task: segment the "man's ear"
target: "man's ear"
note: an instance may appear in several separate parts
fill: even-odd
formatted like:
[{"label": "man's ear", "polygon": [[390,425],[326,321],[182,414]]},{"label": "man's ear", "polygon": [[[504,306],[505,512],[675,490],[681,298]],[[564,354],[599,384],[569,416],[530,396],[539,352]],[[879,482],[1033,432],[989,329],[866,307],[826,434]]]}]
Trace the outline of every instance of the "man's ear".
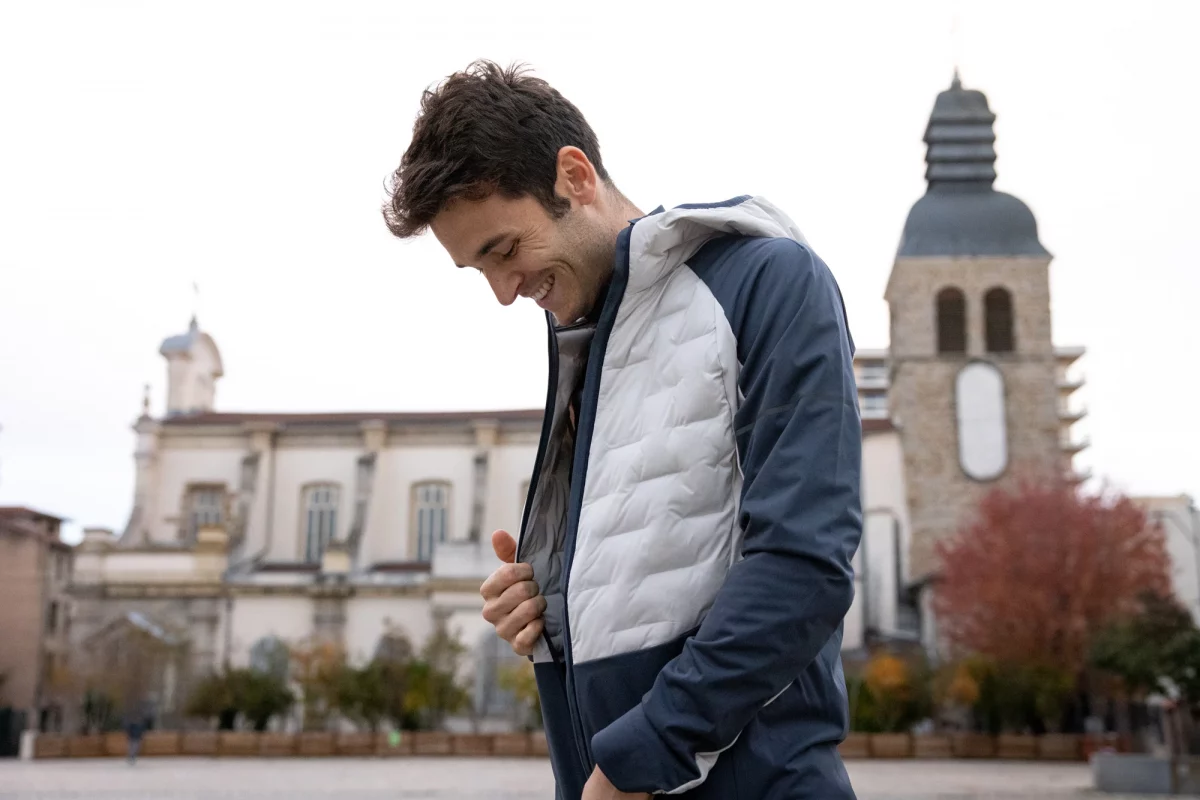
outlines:
[{"label": "man's ear", "polygon": [[590,205],[595,201],[598,189],[598,177],[595,169],[586,155],[579,148],[572,146],[563,146],[558,153],[556,163],[556,179],[555,190],[558,195],[566,198],[575,206],[583,206]]}]

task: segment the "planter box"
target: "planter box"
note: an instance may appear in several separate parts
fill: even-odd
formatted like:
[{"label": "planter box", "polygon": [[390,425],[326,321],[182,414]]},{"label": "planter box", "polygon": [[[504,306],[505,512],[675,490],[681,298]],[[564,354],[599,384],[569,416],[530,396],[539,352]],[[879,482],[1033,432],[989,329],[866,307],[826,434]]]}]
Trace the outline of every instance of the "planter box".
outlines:
[{"label": "planter box", "polygon": [[1025,760],[1038,758],[1038,738],[1031,735],[1017,735],[1003,734],[999,736],[997,747],[997,755],[999,759],[1014,760]]},{"label": "planter box", "polygon": [[148,757],[159,756],[178,756],[180,752],[180,734],[176,731],[148,731],[143,736],[139,755]]},{"label": "planter box", "polygon": [[530,738],[528,734],[518,733],[498,734],[493,736],[492,749],[493,754],[497,756],[517,757],[529,755],[530,749]]},{"label": "planter box", "polygon": [[419,731],[411,734],[413,741],[413,754],[418,755],[450,755],[453,751],[452,737],[450,733],[426,731]]},{"label": "planter box", "polygon": [[947,759],[953,756],[953,741],[949,735],[929,734],[931,735],[917,735],[913,737],[913,757],[920,759]]},{"label": "planter box", "polygon": [[490,756],[493,751],[493,737],[489,735],[480,735],[460,734],[453,737],[452,751],[454,755],[465,756]]},{"label": "planter box", "polygon": [[223,731],[218,733],[218,742],[217,753],[222,756],[257,756],[260,751],[260,742],[261,734],[255,732],[233,731]]},{"label": "planter box", "polygon": [[368,732],[353,732],[351,733],[339,733],[335,738],[334,749],[337,755],[362,757],[375,755],[375,735]]},{"label": "planter box", "polygon": [[1040,737],[1038,741],[1038,758],[1045,760],[1072,761],[1082,760],[1082,737],[1078,735],[1066,734],[1047,734]]},{"label": "planter box", "polygon": [[375,735],[375,753],[380,756],[389,757],[407,756],[412,754],[413,736],[412,732],[400,732],[398,741],[393,745],[390,733],[380,732]]},{"label": "planter box", "polygon": [[298,734],[297,749],[298,754],[302,756],[327,757],[335,754],[335,742],[333,733],[326,731],[309,731]]},{"label": "planter box", "polygon": [[861,759],[870,757],[870,735],[862,733],[850,733],[838,747],[839,753],[843,759]]},{"label": "planter box", "polygon": [[869,738],[869,747],[870,755],[875,758],[912,758],[913,747],[912,736],[906,733],[891,733],[889,734],[871,734]]},{"label": "planter box", "polygon": [[198,731],[196,732],[186,732],[181,735],[180,751],[182,755],[216,756],[218,752],[218,733],[214,731]]},{"label": "planter box", "polygon": [[105,739],[103,733],[102,734],[88,735],[68,737],[66,743],[67,756],[74,758],[98,758],[103,756],[105,752]]},{"label": "planter box", "polygon": [[104,735],[104,755],[110,757],[125,757],[128,753],[128,736],[123,732],[109,732]]},{"label": "planter box", "polygon": [[971,733],[959,733],[952,736],[953,755],[957,758],[985,759],[996,758],[996,739],[990,735]]},{"label": "planter box", "polygon": [[259,755],[266,757],[281,757],[294,755],[296,751],[296,738],[295,734],[276,732],[264,732],[260,734],[259,745]]},{"label": "planter box", "polygon": [[1156,794],[1165,795],[1171,793],[1171,765],[1168,759],[1148,755],[1099,752],[1091,760],[1094,788],[1102,792],[1145,795]]},{"label": "planter box", "polygon": [[39,733],[35,739],[34,750],[34,759],[62,758],[68,756],[67,738],[60,735],[44,734]]},{"label": "planter box", "polygon": [[549,750],[545,732],[543,731],[537,731],[529,734],[529,749],[530,755],[539,756],[549,756]]}]

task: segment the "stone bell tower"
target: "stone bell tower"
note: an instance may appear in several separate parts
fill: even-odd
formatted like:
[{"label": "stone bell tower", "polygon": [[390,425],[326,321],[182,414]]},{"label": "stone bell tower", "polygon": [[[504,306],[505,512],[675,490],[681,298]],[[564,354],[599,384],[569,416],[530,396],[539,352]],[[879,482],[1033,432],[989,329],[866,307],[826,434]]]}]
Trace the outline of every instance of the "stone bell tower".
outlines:
[{"label": "stone bell tower", "polygon": [[885,295],[890,309],[890,413],[900,432],[911,526],[910,579],[920,581],[934,571],[934,544],[958,530],[982,496],[997,483],[1024,474],[1043,475],[1061,473],[1070,465],[1060,441],[1057,362],[1052,340],[1048,269],[1052,257],[1039,240],[1035,216],[1020,199],[995,190],[994,115],[983,92],[964,89],[956,73],[951,87],[938,95],[923,139],[927,144],[927,190],[908,215]]}]

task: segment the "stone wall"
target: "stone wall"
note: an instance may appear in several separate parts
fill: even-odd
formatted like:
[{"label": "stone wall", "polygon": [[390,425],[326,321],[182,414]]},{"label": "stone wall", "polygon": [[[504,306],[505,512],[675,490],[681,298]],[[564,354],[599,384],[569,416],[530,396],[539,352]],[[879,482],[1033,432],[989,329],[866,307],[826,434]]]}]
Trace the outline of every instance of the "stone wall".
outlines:
[{"label": "stone wall", "polygon": [[[1003,483],[1019,476],[1061,472],[1068,466],[1061,447],[1057,400],[1057,367],[1051,334],[1047,259],[942,259],[898,259],[889,282],[887,296],[891,311],[891,414],[901,433],[912,530],[911,575],[917,580],[933,572],[935,544],[958,531],[994,482],[978,482],[966,476],[959,463],[955,381],[960,368],[975,358],[995,364],[1003,374],[1008,442],[1008,467],[998,480]],[[966,297],[967,352],[963,354],[937,354],[936,294],[948,285],[959,288]],[[984,336],[984,293],[996,286],[1007,288],[1013,298],[1015,353],[987,354]]]}]

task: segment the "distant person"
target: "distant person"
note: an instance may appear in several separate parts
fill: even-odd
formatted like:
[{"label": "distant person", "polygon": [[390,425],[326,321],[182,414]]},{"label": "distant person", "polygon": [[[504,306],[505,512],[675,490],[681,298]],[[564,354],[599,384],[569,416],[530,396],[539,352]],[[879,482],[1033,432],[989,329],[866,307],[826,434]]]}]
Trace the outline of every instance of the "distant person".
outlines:
[{"label": "distant person", "polygon": [[129,765],[134,765],[140,752],[141,742],[145,727],[144,721],[139,717],[130,717],[126,724],[127,744],[128,754],[127,756]]},{"label": "distant person", "polygon": [[[846,800],[855,797],[837,749],[849,726],[840,651],[843,619],[853,600],[852,558],[860,540],[861,429],[847,320],[836,280],[782,211],[754,196],[643,213],[619,191],[603,165],[596,135],[579,111],[548,84],[519,70],[480,61],[424,94],[410,144],[395,174],[384,218],[401,239],[430,229],[457,265],[478,271],[502,304],[528,297],[548,313],[550,382],[543,430],[519,542],[501,530],[491,540],[502,565],[483,583],[484,616],[518,654],[532,655],[560,800],[639,798],[662,792],[696,800]],[[705,164],[671,162],[672,142],[655,138],[655,121],[642,113],[626,122],[673,169],[702,175]],[[471,327],[448,298],[440,325]]]}]

